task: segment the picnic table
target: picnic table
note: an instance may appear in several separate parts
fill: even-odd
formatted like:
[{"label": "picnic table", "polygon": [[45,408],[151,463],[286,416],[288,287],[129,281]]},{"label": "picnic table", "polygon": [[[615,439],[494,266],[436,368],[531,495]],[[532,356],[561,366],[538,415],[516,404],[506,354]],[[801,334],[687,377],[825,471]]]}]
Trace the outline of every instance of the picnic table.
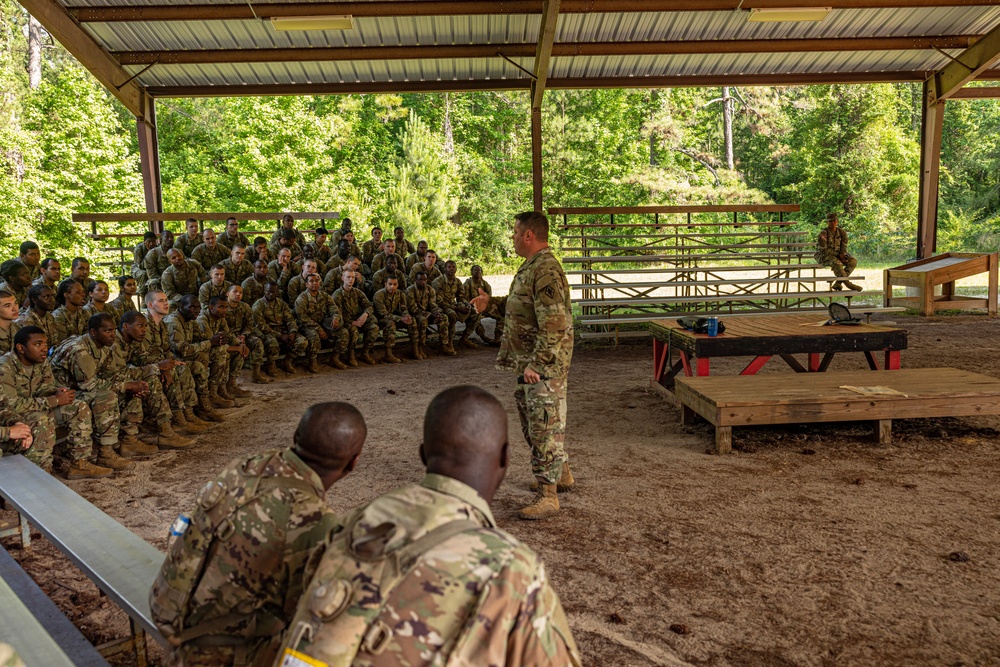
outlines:
[{"label": "picnic table", "polygon": [[[744,316],[721,317],[726,332],[714,337],[684,329],[675,319],[662,319],[651,322],[649,328],[653,338],[654,375],[650,386],[665,392],[673,401],[674,378],[682,372],[687,377],[709,376],[712,357],[754,357],[739,375],[754,375],[773,357],[779,357],[796,372],[825,372],[837,353],[862,352],[872,370],[881,370],[875,353],[884,354],[883,368],[888,371],[900,369],[900,351],[907,347],[907,331],[898,327],[867,323],[821,326],[828,318],[825,313],[813,313],[774,315],[768,317]],[[795,358],[796,354],[806,354],[806,365]]]}]

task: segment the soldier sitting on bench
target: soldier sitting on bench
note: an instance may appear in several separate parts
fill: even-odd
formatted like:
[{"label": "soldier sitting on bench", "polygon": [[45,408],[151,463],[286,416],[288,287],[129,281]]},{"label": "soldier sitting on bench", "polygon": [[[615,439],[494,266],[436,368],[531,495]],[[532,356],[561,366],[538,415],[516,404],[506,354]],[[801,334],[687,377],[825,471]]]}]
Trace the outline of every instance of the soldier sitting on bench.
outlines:
[{"label": "soldier sitting on bench", "polygon": [[[836,213],[829,213],[827,217],[827,227],[820,232],[817,243],[817,250],[814,256],[817,262],[831,268],[835,276],[847,278],[857,266],[857,259],[849,254],[847,249],[848,239],[846,231],[838,226],[838,217]],[[831,285],[831,289],[840,291],[845,286],[852,290],[861,291],[863,287],[846,280],[836,280]]]}]

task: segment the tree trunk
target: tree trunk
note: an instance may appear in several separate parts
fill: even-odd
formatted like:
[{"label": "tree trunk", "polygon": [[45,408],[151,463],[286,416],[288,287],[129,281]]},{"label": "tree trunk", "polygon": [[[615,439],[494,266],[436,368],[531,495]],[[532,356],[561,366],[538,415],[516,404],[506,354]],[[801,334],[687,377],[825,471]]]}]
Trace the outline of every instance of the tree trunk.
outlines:
[{"label": "tree trunk", "polygon": [[34,17],[29,15],[28,28],[28,65],[29,85],[31,89],[35,89],[41,84],[41,38],[42,26]]},{"label": "tree trunk", "polygon": [[733,107],[733,100],[730,95],[730,88],[726,86],[722,88],[723,113],[724,121],[724,136],[726,165],[729,170],[734,170],[733,133],[732,121]]}]

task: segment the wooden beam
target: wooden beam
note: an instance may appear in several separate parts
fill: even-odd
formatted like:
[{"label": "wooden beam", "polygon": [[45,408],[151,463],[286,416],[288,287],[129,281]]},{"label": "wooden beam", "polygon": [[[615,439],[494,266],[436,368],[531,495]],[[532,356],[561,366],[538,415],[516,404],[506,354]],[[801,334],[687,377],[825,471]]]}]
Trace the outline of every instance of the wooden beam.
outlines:
[{"label": "wooden beam", "polygon": [[21,5],[57,40],[85,67],[135,116],[141,117],[143,113],[140,86],[134,81],[129,81],[130,77],[108,53],[92,39],[56,0],[18,0]]},{"label": "wooden beam", "polygon": [[945,100],[951,97],[967,83],[975,79],[983,72],[990,68],[1000,57],[1000,24],[955,58],[943,69],[934,75],[935,81],[932,92],[937,93],[937,100]]},{"label": "wooden beam", "polygon": [[448,92],[467,92],[501,90],[530,90],[531,79],[526,77],[521,79],[420,81],[319,83],[243,85],[154,86],[147,89],[150,94],[156,97],[236,97],[259,96],[369,94]]},{"label": "wooden beam", "polygon": [[937,78],[933,77],[924,82],[921,139],[921,157],[919,197],[918,201],[917,258],[930,258],[936,249],[939,185],[939,174],[945,102],[939,98],[934,88]]},{"label": "wooden beam", "polygon": [[1000,87],[974,87],[970,88],[962,88],[949,98],[949,100],[989,99],[995,99],[1000,98]]},{"label": "wooden beam", "polygon": [[[143,111],[142,116],[136,119],[141,172],[142,176],[145,202],[147,213],[162,213],[163,209],[157,131],[155,112],[155,99],[143,93],[142,97]],[[162,232],[162,221],[150,223],[150,231]]]},{"label": "wooden beam", "polygon": [[542,152],[542,140],[541,109],[531,108],[531,139],[532,163],[533,206],[535,211],[543,211],[543,205]]},{"label": "wooden beam", "polygon": [[534,79],[531,89],[532,109],[540,109],[543,98],[551,60],[560,5],[560,0],[544,0],[537,47],[533,69]]},{"label": "wooden beam", "polygon": [[[381,2],[258,3],[251,7],[248,3],[219,5],[215,4],[77,7],[69,10],[78,22],[121,22],[229,20],[321,15],[347,15],[361,17],[540,14],[543,6],[542,0],[493,0],[437,1],[416,0],[408,2]],[[737,0],[562,0],[561,14],[596,13],[690,11],[733,11],[737,9],[804,7],[828,7],[839,9],[960,7],[989,5],[988,0],[745,0],[741,3]]]},{"label": "wooden beam", "polygon": [[[113,56],[123,65],[285,62],[446,59],[459,58],[494,58],[500,53],[509,58],[534,56],[537,51],[537,44],[509,44],[443,45],[382,47],[331,47],[297,48],[112,52]],[[759,40],[749,40],[562,43],[551,45],[551,57],[589,56],[816,52],[917,50],[966,48],[977,41],[978,36],[963,35],[935,37],[899,37]]]}]

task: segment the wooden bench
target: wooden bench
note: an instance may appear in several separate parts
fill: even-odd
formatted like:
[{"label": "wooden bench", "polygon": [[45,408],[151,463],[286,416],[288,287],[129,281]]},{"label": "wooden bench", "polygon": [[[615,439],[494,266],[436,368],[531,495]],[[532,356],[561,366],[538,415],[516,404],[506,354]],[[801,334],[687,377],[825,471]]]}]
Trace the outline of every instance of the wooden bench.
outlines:
[{"label": "wooden bench", "polygon": [[[800,283],[832,283],[844,279],[827,276],[772,277],[760,277],[752,278],[703,280],[640,281],[632,282],[570,283],[571,291],[606,290],[613,290],[655,288],[713,287],[768,284],[782,285]],[[851,280],[865,280],[864,276],[852,275]]]},{"label": "wooden bench", "polygon": [[852,291],[834,291],[767,293],[749,293],[706,295],[647,297],[631,298],[585,299],[574,300],[574,303],[584,307],[633,307],[655,305],[674,305],[694,303],[719,303],[747,301],[773,301],[845,298],[849,304],[851,299],[863,296],[883,296],[881,291],[858,292]]},{"label": "wooden bench", "polygon": [[131,637],[101,646],[103,655],[110,655],[132,650],[140,667],[146,666],[146,633],[163,644],[167,644],[151,619],[148,602],[149,591],[164,559],[165,555],[21,455],[0,458],[0,495],[94,582],[103,593],[128,614],[132,633]]},{"label": "wooden bench", "polygon": [[82,667],[106,667],[107,662],[54,603],[24,571],[5,549],[0,548],[0,641],[12,645],[27,666],[41,665],[47,667],[73,666]]},{"label": "wooden bench", "polygon": [[583,257],[575,256],[561,258],[564,264],[636,263],[648,263],[652,262],[672,264],[698,260],[714,260],[725,259],[735,261],[753,260],[758,261],[779,261],[783,259],[791,260],[814,255],[813,251],[804,251],[772,252],[744,253],[726,253],[722,252],[708,253],[666,255],[660,254]]},{"label": "wooden bench", "polygon": [[615,275],[652,274],[681,274],[704,273],[708,274],[732,272],[755,272],[766,271],[782,272],[800,270],[818,270],[827,269],[824,265],[812,263],[772,265],[764,264],[740,266],[703,266],[678,268],[672,267],[654,268],[610,269],[581,269],[565,271],[566,275],[592,276]]},{"label": "wooden bench", "polygon": [[[878,442],[884,445],[891,443],[891,423],[893,419],[913,418],[975,416],[1000,414],[1000,379],[952,368],[896,369],[881,373],[841,372],[731,376],[677,377],[674,392],[681,405],[681,422],[690,425],[697,414],[716,427],[715,453],[729,453],[732,445],[732,427],[738,426],[874,420]],[[867,387],[884,387],[899,393],[878,395],[866,395],[843,388],[844,386]]]}]

